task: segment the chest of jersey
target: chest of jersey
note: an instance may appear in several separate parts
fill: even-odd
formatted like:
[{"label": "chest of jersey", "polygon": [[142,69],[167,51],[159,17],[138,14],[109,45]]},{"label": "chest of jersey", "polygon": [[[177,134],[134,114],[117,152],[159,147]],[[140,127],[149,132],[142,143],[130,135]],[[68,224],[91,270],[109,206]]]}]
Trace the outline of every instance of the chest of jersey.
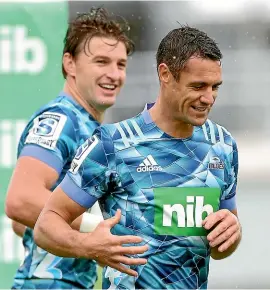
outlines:
[{"label": "chest of jersey", "polygon": [[181,236],[200,236],[206,234],[201,225],[202,220],[205,216],[218,209],[220,197],[227,184],[226,162],[221,146],[205,143],[187,142],[171,140],[159,140],[161,141],[147,142],[118,152],[116,156],[117,162],[117,171],[121,179],[121,191],[113,193],[113,203],[125,210],[125,226],[139,229],[148,234],[167,235],[176,236],[179,232],[179,228],[181,228]]},{"label": "chest of jersey", "polygon": [[142,143],[133,147],[128,148],[117,153],[116,159],[118,160],[117,169],[122,182],[122,186],[124,187],[131,183],[135,183],[140,188],[176,187],[182,186],[189,187],[219,187],[222,191],[226,184],[227,177],[226,174],[226,161],[222,147],[218,144],[213,145],[208,143],[202,143],[191,141],[159,140]]}]

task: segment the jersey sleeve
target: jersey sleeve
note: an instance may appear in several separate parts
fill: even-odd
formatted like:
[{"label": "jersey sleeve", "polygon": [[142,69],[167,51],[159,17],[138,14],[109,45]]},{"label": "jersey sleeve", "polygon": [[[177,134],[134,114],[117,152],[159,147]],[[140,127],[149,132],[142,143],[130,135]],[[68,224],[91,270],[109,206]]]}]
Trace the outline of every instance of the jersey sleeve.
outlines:
[{"label": "jersey sleeve", "polygon": [[60,174],[65,163],[74,156],[77,145],[78,144],[77,139],[76,132],[78,125],[77,119],[74,113],[57,106],[58,107],[51,108],[35,117],[28,125],[27,129],[23,134],[20,141],[19,152],[20,150],[18,157],[25,156],[29,156],[39,160],[45,163],[56,170]]},{"label": "jersey sleeve", "polygon": [[231,210],[236,209],[236,190],[237,186],[238,170],[239,161],[238,160],[238,150],[236,142],[233,138],[232,140],[232,149],[228,157],[229,159],[229,163],[227,177],[227,185],[222,195],[221,201],[220,204],[220,209],[227,209]]},{"label": "jersey sleeve", "polygon": [[120,186],[120,181],[117,174],[113,142],[109,134],[102,128],[97,128],[92,137],[88,138],[78,149],[76,154],[72,162],[71,167],[63,180],[59,185],[66,194],[73,200],[85,208],[89,208],[94,204],[96,200],[100,198],[104,195],[113,192],[117,186]]}]

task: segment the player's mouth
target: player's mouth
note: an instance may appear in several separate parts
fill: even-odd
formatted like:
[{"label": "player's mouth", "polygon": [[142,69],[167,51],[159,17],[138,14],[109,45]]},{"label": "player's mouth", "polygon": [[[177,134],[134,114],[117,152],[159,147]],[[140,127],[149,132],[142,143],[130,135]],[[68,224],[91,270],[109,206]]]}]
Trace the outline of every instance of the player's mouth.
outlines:
[{"label": "player's mouth", "polygon": [[201,106],[191,106],[195,111],[200,112],[206,112],[208,108],[209,107]]},{"label": "player's mouth", "polygon": [[99,84],[100,87],[105,90],[110,91],[114,91],[117,87],[117,85],[113,84]]}]

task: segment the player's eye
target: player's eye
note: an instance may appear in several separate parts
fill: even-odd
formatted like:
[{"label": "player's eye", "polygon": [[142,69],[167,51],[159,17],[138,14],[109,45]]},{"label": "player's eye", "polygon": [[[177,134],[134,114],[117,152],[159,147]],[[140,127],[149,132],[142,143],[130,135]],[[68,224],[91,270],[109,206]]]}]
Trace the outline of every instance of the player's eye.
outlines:
[{"label": "player's eye", "polygon": [[118,64],[119,68],[124,69],[126,68],[126,63],[120,63]]},{"label": "player's eye", "polygon": [[197,85],[193,85],[192,88],[196,90],[202,89],[204,86],[203,84],[195,84]]},{"label": "player's eye", "polygon": [[97,60],[96,62],[100,64],[106,64],[106,61],[104,60]]},{"label": "player's eye", "polygon": [[220,85],[217,85],[212,87],[213,91],[218,91],[220,87]]}]

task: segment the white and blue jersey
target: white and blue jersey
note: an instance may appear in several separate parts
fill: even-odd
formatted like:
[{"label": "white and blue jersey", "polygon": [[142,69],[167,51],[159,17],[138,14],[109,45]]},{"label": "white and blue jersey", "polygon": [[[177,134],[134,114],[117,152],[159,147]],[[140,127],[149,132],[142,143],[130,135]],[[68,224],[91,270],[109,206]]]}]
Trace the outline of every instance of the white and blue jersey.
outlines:
[{"label": "white and blue jersey", "polygon": [[[22,134],[19,144],[17,157],[26,156],[32,157],[43,162],[58,172],[59,178],[51,190],[53,190],[61,181],[70,167],[72,159],[75,155],[77,147],[81,145],[93,132],[100,125],[88,112],[65,93],[61,93],[58,97],[37,111],[31,118]],[[23,289],[27,288],[36,289],[56,289],[63,288],[67,289],[78,288],[84,288],[88,289],[93,288],[97,278],[96,262],[92,260],[57,257],[38,247],[34,242],[32,229],[27,228],[23,238],[23,242],[26,254],[23,262],[16,273],[14,282],[13,289]]]},{"label": "white and blue jersey", "polygon": [[185,139],[173,138],[158,128],[152,120],[148,111],[144,111],[135,117],[113,124],[104,125],[97,129],[92,137],[87,140],[84,145],[79,148],[69,171],[60,186],[67,195],[83,207],[88,208],[98,199],[105,219],[115,215],[117,209],[121,209],[122,214],[121,221],[111,230],[114,235],[136,235],[143,238],[142,244],[148,244],[150,250],[138,256],[148,260],[146,265],[132,266],[139,274],[136,278],[119,272],[109,267],[105,267],[103,274],[103,289],[188,289],[207,288],[210,252],[209,244],[206,238],[207,232],[202,226],[202,221],[208,214],[222,208],[232,210],[236,208],[235,200],[238,166],[238,155],[235,141],[226,129],[208,119],[203,126],[194,127],[192,136]]}]

